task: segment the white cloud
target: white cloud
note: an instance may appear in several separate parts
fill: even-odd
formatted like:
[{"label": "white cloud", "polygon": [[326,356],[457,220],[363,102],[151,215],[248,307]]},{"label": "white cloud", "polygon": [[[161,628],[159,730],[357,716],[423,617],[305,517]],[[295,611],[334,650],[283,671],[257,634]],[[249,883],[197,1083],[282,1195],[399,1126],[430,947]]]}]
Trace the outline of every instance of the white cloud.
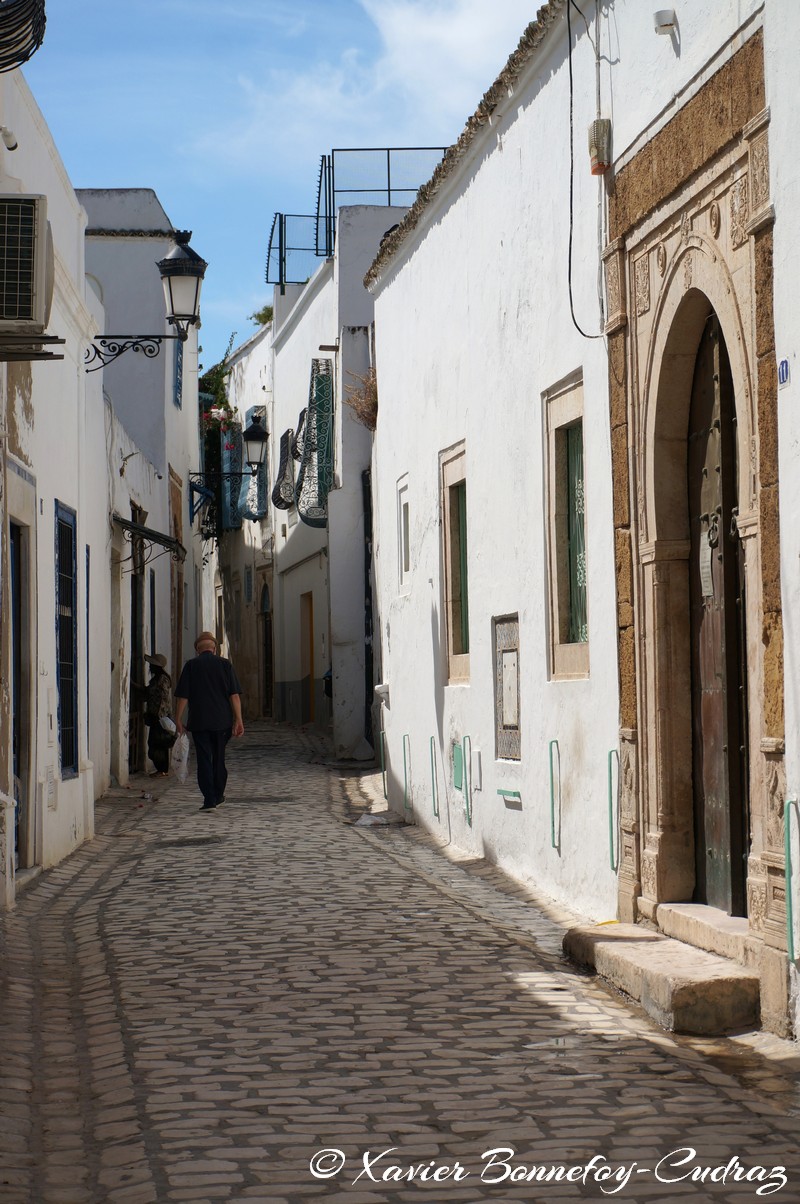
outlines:
[{"label": "white cloud", "polygon": [[226,122],[204,132],[185,149],[187,158],[199,157],[252,179],[287,180],[310,169],[320,154],[334,146],[450,145],[515,48],[532,12],[529,0],[393,0],[357,0],[378,36],[379,52],[374,58],[350,45],[339,46],[337,53],[325,54],[331,40],[322,38],[310,43],[305,60],[268,68],[263,76],[244,70],[236,82],[237,96],[219,96],[227,111]]},{"label": "white cloud", "polygon": [[387,86],[406,96],[414,108],[435,112],[438,121],[462,125],[501,70],[532,17],[533,4],[528,0],[398,0],[358,0],[378,29],[384,47],[378,69]]}]

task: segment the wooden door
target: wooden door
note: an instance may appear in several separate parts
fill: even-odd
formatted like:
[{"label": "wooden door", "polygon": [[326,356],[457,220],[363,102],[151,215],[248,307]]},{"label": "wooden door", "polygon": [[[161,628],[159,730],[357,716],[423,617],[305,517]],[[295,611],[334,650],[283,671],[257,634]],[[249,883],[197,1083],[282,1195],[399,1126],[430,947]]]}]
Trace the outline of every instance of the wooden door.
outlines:
[{"label": "wooden door", "polygon": [[747,852],[745,664],[743,574],[737,525],[737,446],[734,395],[729,360],[716,315],[709,316],[697,356],[691,402],[688,449],[688,491],[691,539],[690,568],[693,764],[696,859],[696,900],[735,915],[745,914],[745,859]]},{"label": "wooden door", "polygon": [[315,716],[314,648],[313,594],[309,592],[301,595],[300,600],[301,656],[301,723],[314,722]]}]

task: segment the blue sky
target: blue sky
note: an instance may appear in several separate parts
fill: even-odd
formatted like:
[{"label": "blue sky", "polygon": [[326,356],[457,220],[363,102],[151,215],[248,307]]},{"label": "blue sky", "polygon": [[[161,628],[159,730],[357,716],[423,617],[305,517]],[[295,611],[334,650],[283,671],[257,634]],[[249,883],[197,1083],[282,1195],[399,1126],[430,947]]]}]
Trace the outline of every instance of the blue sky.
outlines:
[{"label": "blue sky", "polygon": [[47,28],[43,45],[23,71],[51,130],[75,187],[153,187],[176,228],[193,229],[192,245],[208,262],[202,305],[201,360],[206,368],[222,357],[232,331],[238,345],[256,329],[247,316],[272,298],[264,277],[267,243],[274,212],[311,213],[315,208],[319,157],[334,147],[450,145],[504,64],[539,5],[538,0],[109,0],[47,0]]}]

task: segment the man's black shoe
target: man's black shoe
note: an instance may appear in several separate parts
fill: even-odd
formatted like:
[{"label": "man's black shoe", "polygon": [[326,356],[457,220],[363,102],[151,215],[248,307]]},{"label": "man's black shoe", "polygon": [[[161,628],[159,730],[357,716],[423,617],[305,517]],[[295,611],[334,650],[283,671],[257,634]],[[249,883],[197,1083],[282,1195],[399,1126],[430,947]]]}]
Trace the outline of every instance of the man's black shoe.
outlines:
[{"label": "man's black shoe", "polygon": [[210,804],[204,803],[199,810],[202,811],[208,811],[216,808],[218,804],[214,803]]}]

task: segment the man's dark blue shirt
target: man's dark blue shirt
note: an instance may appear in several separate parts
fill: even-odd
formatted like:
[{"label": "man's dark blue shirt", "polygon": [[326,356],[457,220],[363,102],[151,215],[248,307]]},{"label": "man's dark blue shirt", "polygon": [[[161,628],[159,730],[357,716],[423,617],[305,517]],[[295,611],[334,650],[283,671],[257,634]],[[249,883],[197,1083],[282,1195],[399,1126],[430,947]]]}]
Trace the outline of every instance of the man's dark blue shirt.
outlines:
[{"label": "man's dark blue shirt", "polygon": [[230,700],[231,695],[242,694],[242,689],[231,662],[207,650],[186,662],[181,673],[175,693],[177,698],[185,698],[188,702],[189,718],[185,725],[188,731],[225,731],[233,726],[233,717]]}]

